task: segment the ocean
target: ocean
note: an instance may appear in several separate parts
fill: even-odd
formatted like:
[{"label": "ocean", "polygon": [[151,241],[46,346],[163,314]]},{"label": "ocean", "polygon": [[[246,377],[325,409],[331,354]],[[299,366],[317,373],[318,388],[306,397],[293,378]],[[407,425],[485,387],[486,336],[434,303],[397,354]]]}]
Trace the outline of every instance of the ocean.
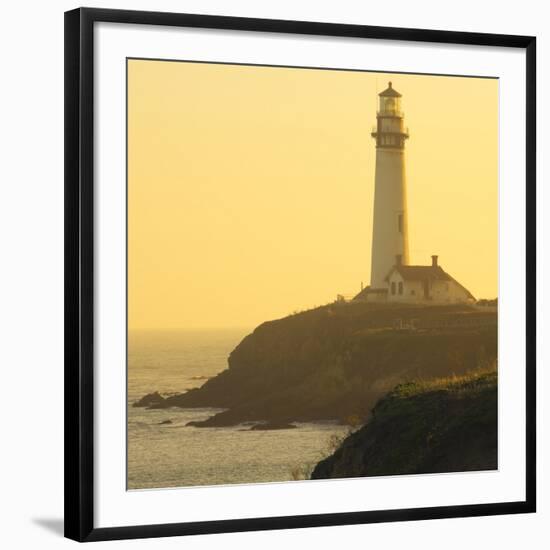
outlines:
[{"label": "ocean", "polygon": [[250,425],[219,428],[201,428],[186,426],[189,421],[206,419],[222,409],[187,409],[175,408],[156,410],[132,407],[133,403],[144,395],[156,391],[165,395],[184,392],[191,388],[199,387],[209,378],[227,368],[228,355],[249,331],[230,329],[226,330],[154,331],[134,331],[129,334],[128,359],[128,489],[160,488],[228,484],[291,481],[328,454],[331,439],[345,435],[347,428],[331,422],[297,423],[297,429],[265,431],[249,431]]}]

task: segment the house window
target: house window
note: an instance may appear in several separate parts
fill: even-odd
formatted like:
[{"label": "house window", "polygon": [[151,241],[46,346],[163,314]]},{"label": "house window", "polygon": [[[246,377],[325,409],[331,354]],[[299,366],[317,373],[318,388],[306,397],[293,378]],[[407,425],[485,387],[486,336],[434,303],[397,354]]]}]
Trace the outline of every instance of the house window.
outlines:
[{"label": "house window", "polygon": [[401,295],[403,294],[403,284],[404,283],[400,282],[398,284],[398,294]]},{"label": "house window", "polygon": [[391,294],[394,295],[396,294],[396,286],[395,282],[392,282],[391,285]]},{"label": "house window", "polygon": [[399,214],[398,217],[398,229],[399,233],[403,233],[403,214]]}]

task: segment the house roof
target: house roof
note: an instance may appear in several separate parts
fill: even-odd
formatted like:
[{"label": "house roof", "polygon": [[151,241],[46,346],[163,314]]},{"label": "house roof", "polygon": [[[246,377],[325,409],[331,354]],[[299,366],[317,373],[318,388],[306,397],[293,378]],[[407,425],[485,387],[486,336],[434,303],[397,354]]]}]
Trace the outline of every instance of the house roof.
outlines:
[{"label": "house roof", "polygon": [[451,280],[452,278],[439,266],[407,265],[392,266],[392,268],[385,279],[387,281],[393,270],[398,271],[404,280]]},{"label": "house roof", "polygon": [[452,281],[465,291],[469,297],[475,300],[475,297],[462,285],[446,272],[439,266],[405,265],[397,265],[393,267],[385,278],[385,281],[388,281],[390,276],[394,270],[398,272],[405,281],[434,281],[438,280],[443,281]]},{"label": "house roof", "polygon": [[392,83],[391,80],[388,84],[388,88],[379,94],[379,96],[384,97],[402,97],[402,95],[394,89],[392,87]]}]

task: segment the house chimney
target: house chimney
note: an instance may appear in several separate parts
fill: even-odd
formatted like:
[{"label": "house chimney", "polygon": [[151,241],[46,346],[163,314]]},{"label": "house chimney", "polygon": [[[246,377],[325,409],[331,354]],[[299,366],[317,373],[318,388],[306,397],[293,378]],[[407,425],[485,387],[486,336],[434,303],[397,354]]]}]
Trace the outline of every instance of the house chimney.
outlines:
[{"label": "house chimney", "polygon": [[400,254],[396,255],[395,264],[397,266],[401,266],[402,264],[402,256],[403,255]]},{"label": "house chimney", "polygon": [[438,265],[438,255],[433,255],[431,256],[432,260],[432,265],[433,267],[437,267]]}]

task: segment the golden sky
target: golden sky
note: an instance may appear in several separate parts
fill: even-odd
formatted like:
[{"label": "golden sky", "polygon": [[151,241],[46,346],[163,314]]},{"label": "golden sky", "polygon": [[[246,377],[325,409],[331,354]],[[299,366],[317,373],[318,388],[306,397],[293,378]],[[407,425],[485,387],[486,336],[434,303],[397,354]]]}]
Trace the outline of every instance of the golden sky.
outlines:
[{"label": "golden sky", "polygon": [[440,254],[440,265],[479,298],[497,296],[498,224],[498,80],[487,79],[132,60],[128,62],[128,317],[129,329],[212,328],[231,327],[251,328],[264,321],[335,300],[336,294],[353,294],[369,283],[374,189],[375,145],[369,134],[376,121],[376,93],[384,90],[389,79],[401,94],[410,138],[406,145],[410,255],[412,264],[430,264],[430,254]]}]

